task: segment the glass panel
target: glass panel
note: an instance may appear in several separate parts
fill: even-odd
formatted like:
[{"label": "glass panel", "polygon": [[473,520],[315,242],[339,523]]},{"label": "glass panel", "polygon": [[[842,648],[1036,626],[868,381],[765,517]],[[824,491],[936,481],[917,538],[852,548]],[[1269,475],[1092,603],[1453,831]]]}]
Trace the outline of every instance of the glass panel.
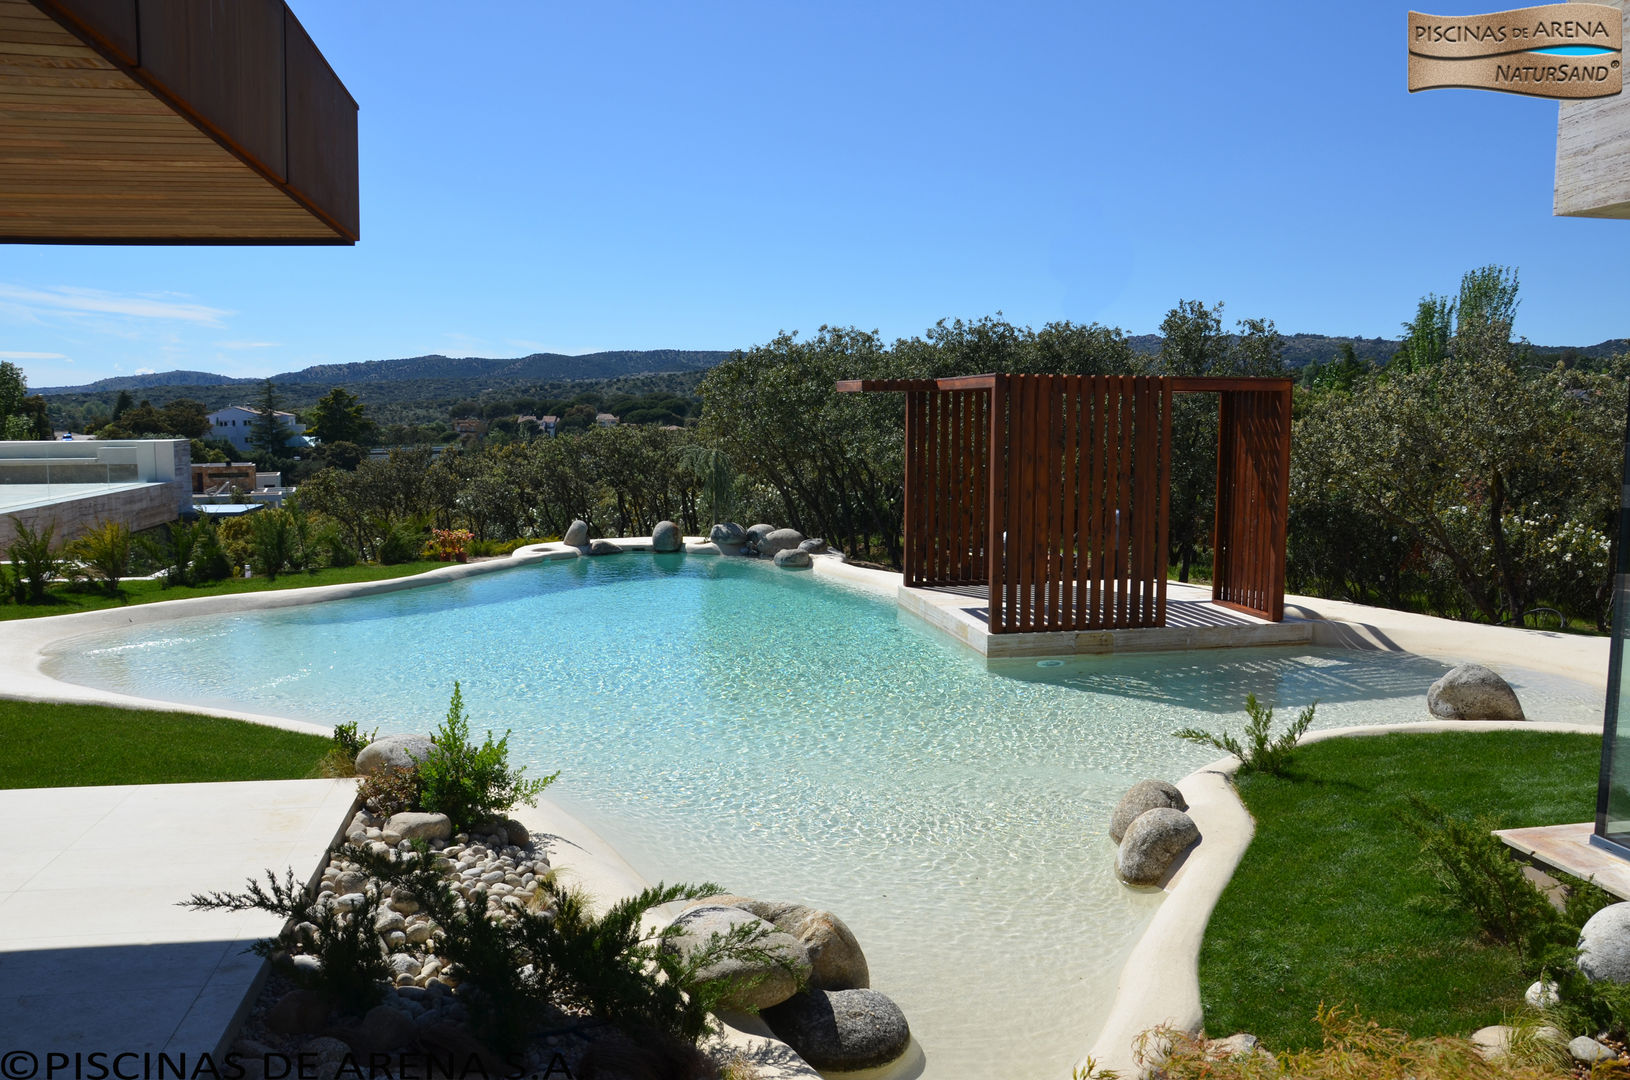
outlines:
[{"label": "glass panel", "polygon": [[1630,631],[1630,424],[1627,424],[1624,483],[1622,488],[1617,563],[1615,569],[1613,630],[1604,720],[1602,765],[1599,782],[1596,835],[1630,848],[1630,727],[1621,728],[1619,722],[1626,687],[1625,644]]}]

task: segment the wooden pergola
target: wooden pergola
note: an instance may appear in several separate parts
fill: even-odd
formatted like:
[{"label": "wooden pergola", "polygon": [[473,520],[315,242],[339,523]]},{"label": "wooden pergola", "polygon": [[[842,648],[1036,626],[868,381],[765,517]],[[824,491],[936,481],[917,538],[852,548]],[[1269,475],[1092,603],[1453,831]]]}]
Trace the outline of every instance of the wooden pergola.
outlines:
[{"label": "wooden pergola", "polygon": [[839,381],[838,392],[902,392],[906,394],[904,576],[907,587],[988,587],[990,633],[1024,633],[1165,626],[1166,622],[1172,396],[1179,393],[1218,393],[1220,418],[1212,602],[1274,621],[1283,619],[1285,541],[1288,504],[1291,384],[1289,378],[1214,378],[988,374],[940,379]]}]

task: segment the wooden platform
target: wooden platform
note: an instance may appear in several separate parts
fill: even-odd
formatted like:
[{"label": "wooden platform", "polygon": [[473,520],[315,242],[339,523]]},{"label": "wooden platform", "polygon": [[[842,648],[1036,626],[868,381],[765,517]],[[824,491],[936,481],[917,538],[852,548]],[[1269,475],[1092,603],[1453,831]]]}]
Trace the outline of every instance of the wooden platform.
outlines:
[{"label": "wooden platform", "polygon": [[1595,823],[1582,823],[1495,831],[1495,835],[1511,848],[1543,869],[1554,869],[1591,881],[1621,899],[1630,899],[1630,860],[1590,843]]},{"label": "wooden platform", "polygon": [[1151,628],[991,634],[989,630],[988,594],[984,586],[917,588],[900,585],[897,598],[900,607],[988,658],[1033,657],[1310,644],[1313,640],[1313,622],[1294,618],[1275,623],[1211,603],[1209,589],[1168,582],[1167,626]]}]

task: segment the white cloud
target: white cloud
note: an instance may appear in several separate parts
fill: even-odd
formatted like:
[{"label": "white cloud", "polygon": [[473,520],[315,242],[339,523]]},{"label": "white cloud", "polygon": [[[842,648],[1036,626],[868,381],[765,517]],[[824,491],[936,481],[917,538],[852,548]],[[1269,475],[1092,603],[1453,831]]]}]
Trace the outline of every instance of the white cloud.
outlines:
[{"label": "white cloud", "polygon": [[134,371],[133,375],[147,375],[156,374],[156,370],[152,368],[139,368]]},{"label": "white cloud", "polygon": [[272,342],[242,341],[221,341],[213,343],[216,347],[234,350],[243,350],[280,347],[280,343]]},{"label": "white cloud", "polygon": [[0,359],[21,360],[57,360],[72,363],[71,359],[64,354],[51,352],[4,351],[0,351]]},{"label": "white cloud", "polygon": [[99,290],[62,286],[43,289],[0,284],[0,299],[26,310],[29,314],[112,315],[146,319],[188,322],[205,325],[221,325],[221,319],[232,312],[200,304],[163,299],[141,294],[120,294]]}]

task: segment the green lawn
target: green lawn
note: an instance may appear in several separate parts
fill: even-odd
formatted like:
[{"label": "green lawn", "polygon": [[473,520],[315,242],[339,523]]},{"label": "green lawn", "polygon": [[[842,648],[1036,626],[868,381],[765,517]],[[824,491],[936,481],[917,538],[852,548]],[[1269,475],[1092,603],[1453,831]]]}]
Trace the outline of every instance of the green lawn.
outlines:
[{"label": "green lawn", "polygon": [[388,566],[361,564],[345,568],[324,568],[308,574],[299,572],[280,575],[275,581],[260,577],[247,579],[235,578],[197,587],[176,586],[166,589],[158,580],[140,580],[121,583],[119,596],[111,596],[98,589],[85,591],[59,586],[48,589],[48,601],[42,604],[0,604],[0,620],[39,617],[191,597],[256,592],[381,580],[413,575],[450,564],[431,560]]},{"label": "green lawn", "polygon": [[1502,828],[1590,821],[1594,812],[1601,739],[1597,736],[1528,732],[1393,735],[1329,740],[1298,749],[1287,778],[1252,776],[1240,780],[1240,793],[1258,825],[1255,837],[1211,919],[1202,948],[1200,978],[1206,1030],[1215,1037],[1248,1030],[1277,1050],[1319,1045],[1312,1018],[1319,1003],[1355,1007],[1366,1017],[1417,1036],[1470,1033],[1515,1011],[1531,978],[1521,975],[1514,950],[1480,941],[1474,920],[1462,912],[1448,910],[1418,865],[1420,846],[1399,820],[1409,792],[1464,816],[1492,815]]},{"label": "green lawn", "polygon": [[8,701],[0,699],[0,789],[46,787],[306,778],[323,775],[318,766],[331,744],[329,739],[241,721],[173,712],[154,712],[101,706]]}]

